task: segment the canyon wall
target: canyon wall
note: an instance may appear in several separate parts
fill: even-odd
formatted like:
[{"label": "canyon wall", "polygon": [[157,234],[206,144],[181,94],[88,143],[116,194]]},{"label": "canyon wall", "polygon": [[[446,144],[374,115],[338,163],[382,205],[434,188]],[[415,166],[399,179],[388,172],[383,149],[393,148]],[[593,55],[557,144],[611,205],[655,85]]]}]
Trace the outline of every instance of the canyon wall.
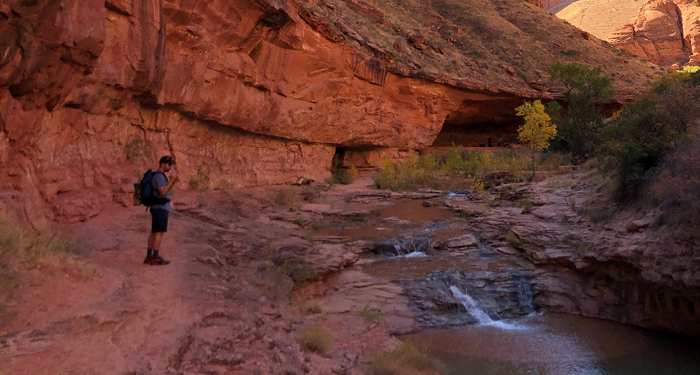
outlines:
[{"label": "canyon wall", "polygon": [[676,63],[681,64],[696,65],[700,64],[700,0],[648,0],[641,8],[637,17],[619,28],[608,38],[609,42],[619,48],[626,50],[655,63],[668,65]]},{"label": "canyon wall", "polygon": [[[484,63],[461,62],[472,69],[444,75],[428,73],[417,63],[397,62],[392,53],[370,54],[344,31],[292,0],[187,1],[181,0],[0,0],[0,207],[16,207],[23,218],[37,225],[53,220],[74,221],[96,215],[102,206],[112,203],[131,204],[133,185],[146,168],[152,167],[162,154],[175,154],[185,187],[235,187],[294,182],[300,176],[320,180],[327,178],[336,147],[344,147],[359,160],[379,160],[383,154],[404,155],[406,150],[432,144],[446,120],[467,124],[513,120],[515,107],[526,98],[553,98],[560,92],[554,83],[518,76],[516,70],[500,63],[497,73]],[[643,77],[626,94],[638,92],[651,75],[637,68],[615,73],[616,64],[605,69],[622,77]],[[590,44],[591,51],[607,51],[604,46]],[[410,52],[443,56],[433,50]],[[572,43],[590,43],[574,36]],[[462,57],[448,54],[443,60]],[[363,38],[365,45],[375,45]]]}]

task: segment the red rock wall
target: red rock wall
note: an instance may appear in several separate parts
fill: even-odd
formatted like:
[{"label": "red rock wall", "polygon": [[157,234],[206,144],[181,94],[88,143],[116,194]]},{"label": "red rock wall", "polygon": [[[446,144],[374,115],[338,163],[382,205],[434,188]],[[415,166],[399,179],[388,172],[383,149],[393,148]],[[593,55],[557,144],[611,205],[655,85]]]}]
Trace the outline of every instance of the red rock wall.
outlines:
[{"label": "red rock wall", "polygon": [[280,0],[207,1],[159,0],[0,0],[0,191],[20,193],[0,195],[0,200],[22,207],[25,217],[36,224],[50,219],[79,220],[98,213],[101,206],[114,202],[129,204],[137,174],[154,164],[160,154],[175,153],[185,184],[202,182],[211,187],[240,186],[293,182],[299,175],[321,180],[327,176],[336,146],[413,148],[432,143],[448,114],[458,111],[488,117],[489,103],[523,101],[515,95],[453,89],[448,86],[388,73],[381,61],[361,57],[343,44],[313,29],[297,15],[291,2]]}]

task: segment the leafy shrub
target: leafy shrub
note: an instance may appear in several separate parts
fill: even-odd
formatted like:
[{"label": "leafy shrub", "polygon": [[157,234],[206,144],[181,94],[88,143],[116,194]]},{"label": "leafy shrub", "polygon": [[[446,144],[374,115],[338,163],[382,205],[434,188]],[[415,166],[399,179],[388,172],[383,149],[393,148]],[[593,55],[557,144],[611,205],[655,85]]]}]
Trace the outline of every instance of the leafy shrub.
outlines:
[{"label": "leafy shrub", "polygon": [[697,128],[695,124],[700,118],[700,79],[695,83],[694,76],[700,77],[700,73],[691,74],[683,73],[668,73],[656,81],[651,92],[635,104],[626,107],[612,118],[603,136],[604,142],[599,151],[602,156],[611,156],[615,161],[619,179],[616,197],[622,201],[636,198],[648,184],[651,170],[659,165],[665,156],[692,137]]},{"label": "leafy shrub", "polygon": [[335,170],[332,174],[331,180],[328,182],[332,185],[335,184],[339,184],[348,185],[355,181],[359,177],[359,173],[355,166],[351,165],[350,169],[339,169]]},{"label": "leafy shrub", "polygon": [[599,136],[604,124],[603,117],[596,105],[614,98],[616,93],[612,86],[612,80],[607,76],[603,74],[600,67],[590,68],[588,66],[577,63],[566,64],[559,62],[549,67],[549,71],[553,80],[558,80],[565,85],[568,107],[566,114],[561,116],[562,108],[555,100],[547,104],[547,112],[557,126],[559,136],[554,140],[552,145],[554,149],[561,149],[570,150],[575,156],[582,156],[596,149],[600,141]]},{"label": "leafy shrub", "polygon": [[[660,205],[667,223],[673,225],[682,224],[696,228],[700,223],[700,174],[700,136],[696,135],[689,141],[680,146],[678,150],[667,157],[661,166],[651,186],[651,195]],[[697,233],[696,229],[691,231],[693,233]]]},{"label": "leafy shrub", "polygon": [[302,346],[311,351],[316,353],[323,354],[327,353],[333,346],[333,342],[334,342],[332,334],[324,328],[318,325],[303,327],[298,336],[298,341]]}]

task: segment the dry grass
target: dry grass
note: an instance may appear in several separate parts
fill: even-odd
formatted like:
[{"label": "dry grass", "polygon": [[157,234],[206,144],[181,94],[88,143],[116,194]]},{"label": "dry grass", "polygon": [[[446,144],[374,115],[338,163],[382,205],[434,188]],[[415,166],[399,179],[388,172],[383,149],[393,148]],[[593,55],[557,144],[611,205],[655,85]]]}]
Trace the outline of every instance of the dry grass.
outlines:
[{"label": "dry grass", "polygon": [[528,214],[526,213],[531,213],[533,209],[533,204],[531,201],[527,200],[522,200],[517,203],[518,208],[519,207],[522,208],[522,213]]},{"label": "dry grass", "polygon": [[298,342],[307,349],[313,352],[321,354],[326,354],[333,346],[334,340],[332,334],[324,328],[319,325],[303,327],[298,336]]},{"label": "dry grass", "polygon": [[293,209],[296,207],[298,199],[297,195],[294,190],[288,187],[283,187],[278,191],[276,196],[274,200],[273,206],[276,208],[284,208]]},{"label": "dry grass", "polygon": [[[438,189],[463,189],[468,188],[478,192],[483,190],[484,185],[481,179],[489,174],[496,172],[511,172],[517,180],[524,180],[531,175],[531,165],[532,161],[530,152],[520,152],[516,150],[507,150],[494,152],[486,151],[465,151],[455,146],[445,156],[439,156],[434,153],[423,155],[413,154],[404,163],[395,163],[389,159],[385,160],[382,170],[375,176],[375,183],[379,188],[396,191],[411,190],[418,188],[427,187]],[[557,172],[563,166],[569,164],[570,158],[567,154],[547,153],[538,155],[538,171],[544,171]]]},{"label": "dry grass", "polygon": [[370,303],[367,303],[363,309],[360,313],[360,317],[361,316],[368,321],[375,322],[379,322],[381,323],[386,321],[386,316],[381,310],[372,308]]},{"label": "dry grass", "polygon": [[505,238],[507,243],[512,246],[516,247],[522,244],[523,242],[514,232],[510,231],[506,236]]},{"label": "dry grass", "polygon": [[283,263],[280,268],[280,271],[284,274],[288,276],[293,280],[295,284],[301,284],[307,281],[314,280],[317,276],[316,271],[308,264],[302,260],[294,259],[296,260],[289,260]]},{"label": "dry grass", "polygon": [[37,230],[25,228],[13,220],[5,216],[0,216],[0,312],[6,308],[21,280],[21,274],[22,270],[41,269],[44,273],[60,275],[68,275],[74,279],[81,280],[88,280],[97,276],[96,269],[76,256],[75,252],[77,247],[70,237],[64,234],[47,229]]},{"label": "dry grass", "polygon": [[322,309],[319,301],[317,300],[313,300],[309,302],[308,306],[307,311],[313,314],[318,314],[322,313]]},{"label": "dry grass", "polygon": [[271,301],[285,301],[289,300],[293,287],[293,283],[288,276],[281,271],[278,267],[271,266],[259,272],[253,277],[251,277],[251,281],[255,284],[263,295]]},{"label": "dry grass", "polygon": [[427,353],[427,348],[418,346],[408,341],[399,344],[394,350],[376,355],[370,364],[369,368],[368,375],[417,375],[422,374],[427,370],[440,371],[444,366],[438,361],[429,357]]}]

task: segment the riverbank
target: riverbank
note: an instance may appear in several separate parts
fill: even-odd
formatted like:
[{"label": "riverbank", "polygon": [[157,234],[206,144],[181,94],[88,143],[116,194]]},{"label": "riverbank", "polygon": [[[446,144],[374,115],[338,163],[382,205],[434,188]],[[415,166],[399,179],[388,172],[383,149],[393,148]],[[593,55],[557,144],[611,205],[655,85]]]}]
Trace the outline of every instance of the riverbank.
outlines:
[{"label": "riverbank", "polygon": [[595,222],[588,206],[598,199],[602,181],[591,171],[577,170],[571,173],[554,174],[537,183],[497,183],[482,192],[423,190],[404,192],[378,191],[368,176],[347,185],[272,186],[246,189],[177,193],[171,231],[165,237],[163,254],[174,263],[162,268],[141,265],[149,217],[141,208],[115,208],[89,220],[61,228],[89,249],[85,258],[101,276],[78,282],[60,277],[29,279],[19,288],[16,299],[3,314],[1,337],[4,374],[31,374],[47,372],[120,374],[210,373],[243,374],[366,374],[373,359],[397,346],[396,336],[432,328],[454,327],[478,323],[449,288],[453,286],[472,297],[492,320],[524,317],[533,313],[568,313],[697,337],[700,297],[691,277],[684,287],[665,277],[672,269],[656,262],[654,235],[647,218],[630,217],[614,222]]}]

